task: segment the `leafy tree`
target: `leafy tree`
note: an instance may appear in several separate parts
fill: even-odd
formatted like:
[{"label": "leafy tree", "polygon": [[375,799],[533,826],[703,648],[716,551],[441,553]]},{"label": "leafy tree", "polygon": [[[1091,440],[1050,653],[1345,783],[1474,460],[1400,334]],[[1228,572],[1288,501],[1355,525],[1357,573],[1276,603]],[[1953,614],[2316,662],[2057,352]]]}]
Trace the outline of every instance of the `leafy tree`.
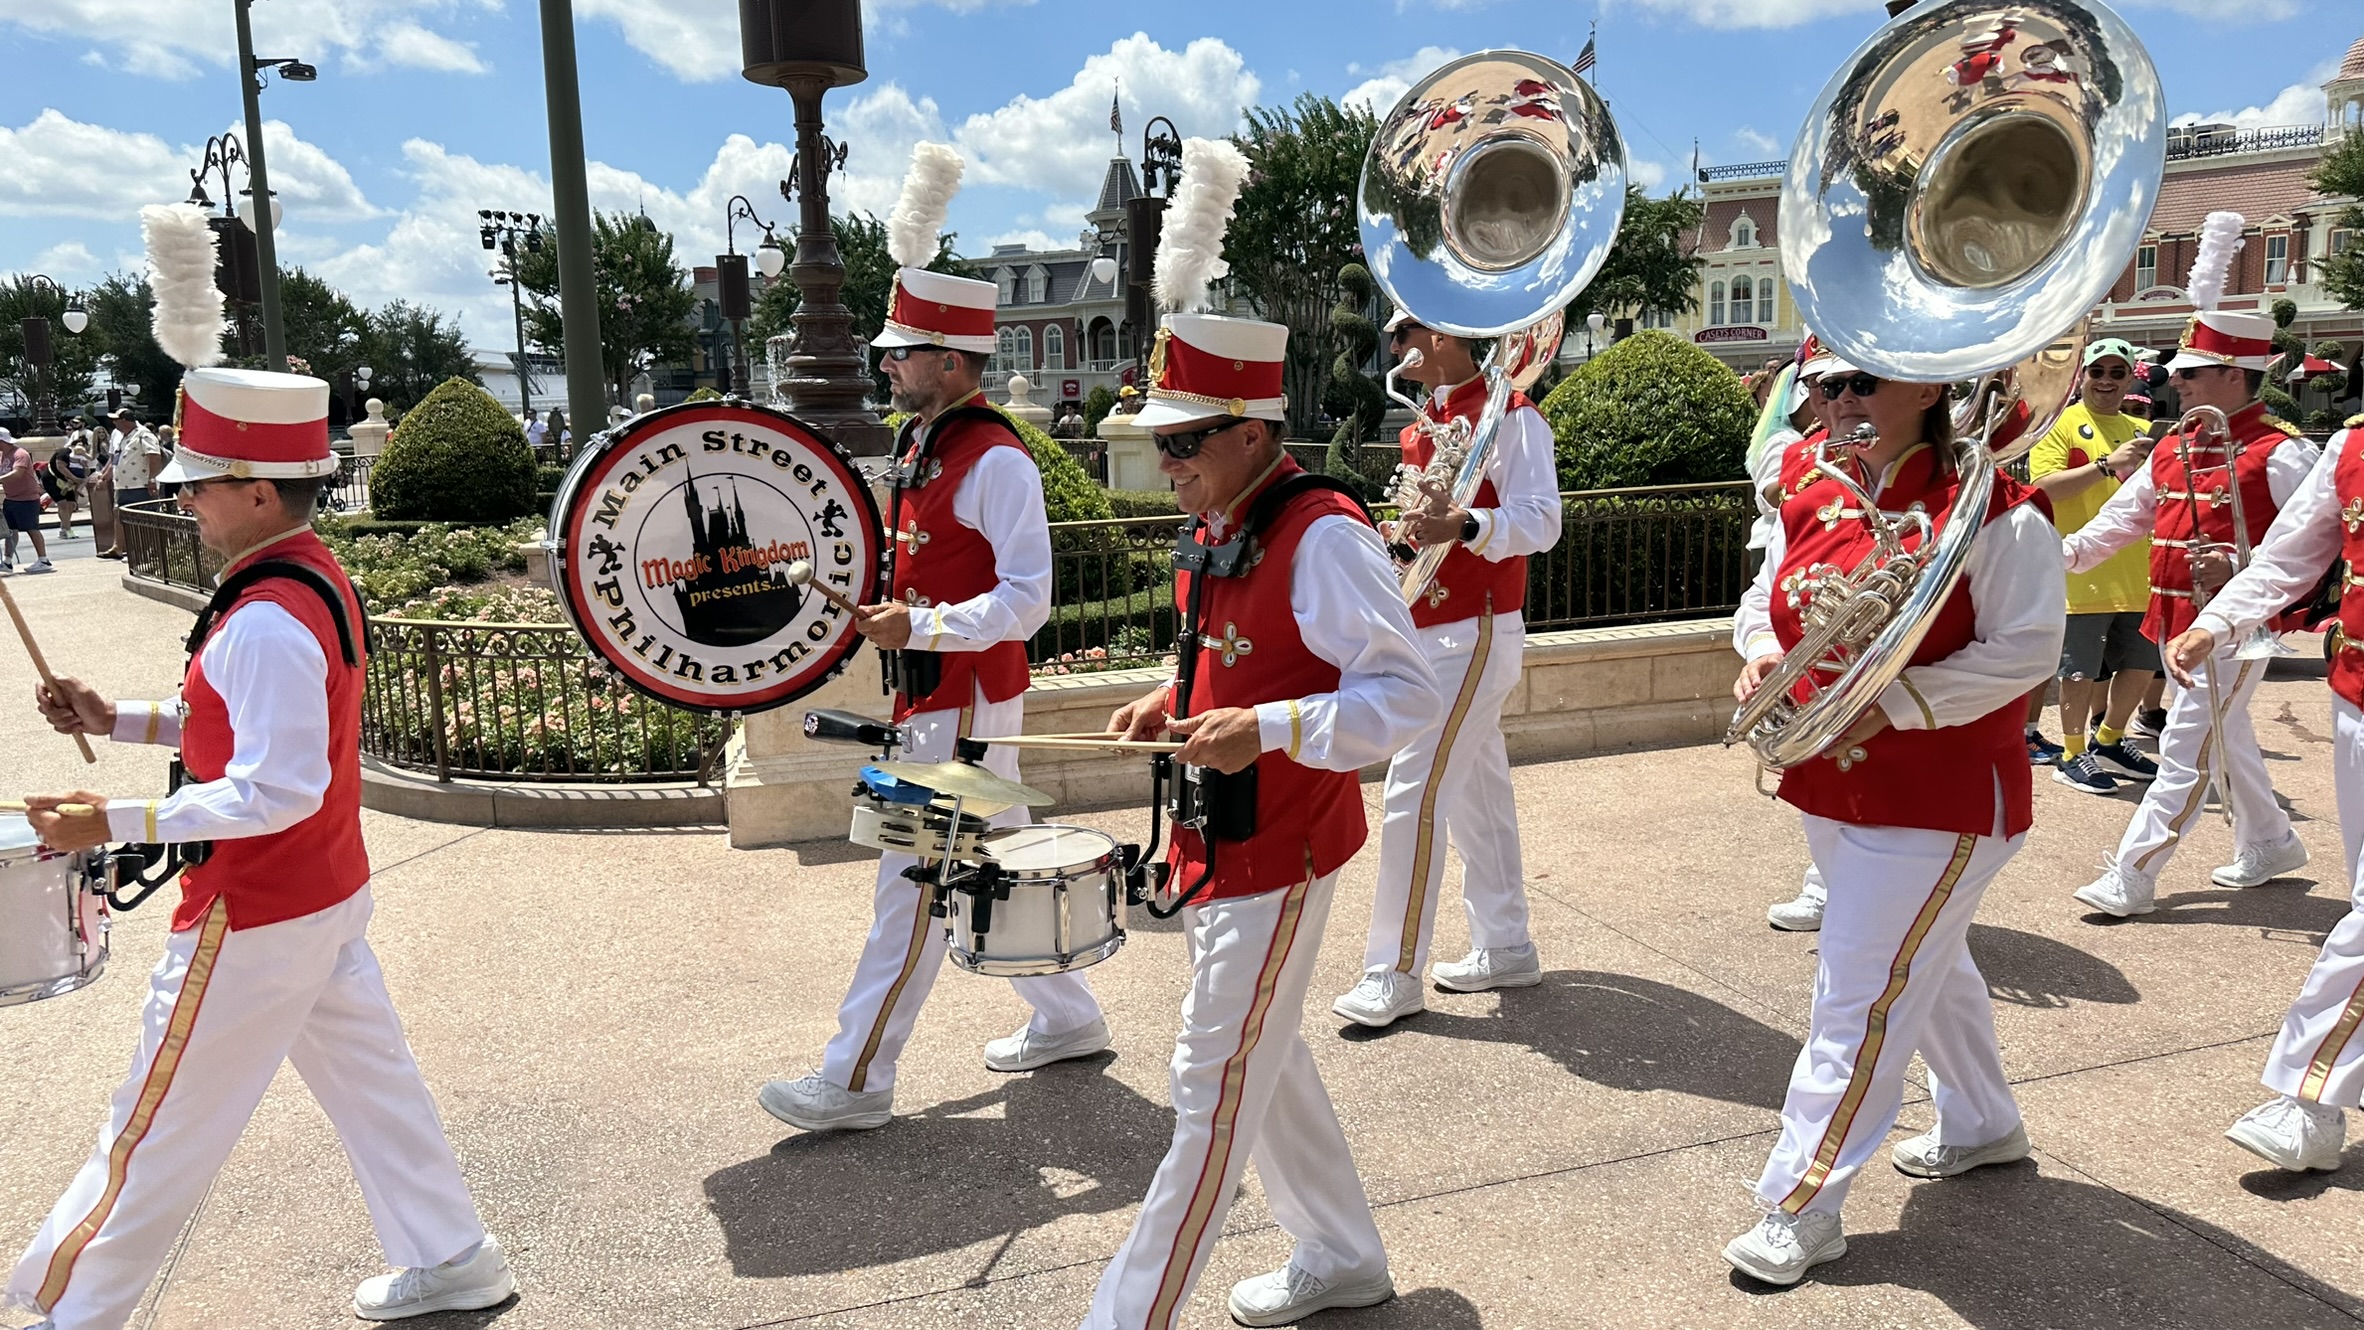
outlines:
[{"label": "leafy tree", "polygon": [[1335,354],[1330,334],[1330,314],[1340,298],[1339,275],[1344,266],[1362,258],[1354,206],[1363,163],[1376,129],[1375,113],[1307,92],[1288,108],[1258,108],[1249,112],[1247,130],[1235,139],[1251,161],[1252,173],[1242,193],[1225,244],[1233,283],[1267,319],[1287,325],[1292,333],[1284,373],[1291,435],[1308,436],[1326,396]]},{"label": "leafy tree", "polygon": [[1117,396],[1104,385],[1096,385],[1086,396],[1084,402],[1084,433],[1090,437],[1097,437],[1096,432],[1099,424],[1114,408]]},{"label": "leafy tree", "polygon": [[62,320],[68,304],[66,296],[45,282],[37,288],[28,275],[18,274],[0,286],[0,387],[24,399],[22,409],[29,420],[41,388],[35,367],[28,361],[20,320],[45,316],[51,324],[50,388],[61,415],[74,413],[89,397],[102,348],[86,331],[79,335],[69,333]]},{"label": "leafy tree", "polygon": [[[874,216],[858,212],[831,218],[832,231],[846,274],[840,298],[852,314],[854,336],[863,346],[881,330],[891,301],[896,264],[889,253],[886,223]],[[769,282],[757,298],[747,331],[750,359],[758,359],[768,337],[792,332],[791,320],[802,299],[798,287],[786,277]],[[941,234],[937,254],[927,266],[930,271],[976,278],[981,270],[954,255],[956,233]],[[869,366],[878,399],[884,400],[888,386],[873,361]]]},{"label": "leafy tree", "polygon": [[91,322],[83,336],[94,339],[115,382],[138,387],[136,408],[151,419],[162,420],[168,416],[184,369],[164,352],[152,334],[153,296],[146,278],[119,273],[107,277],[85,295]]},{"label": "leafy tree", "polygon": [[[593,255],[600,323],[602,365],[615,401],[628,401],[632,379],[654,363],[687,359],[695,350],[696,332],[690,320],[697,300],[675,255],[674,239],[642,215],[602,212],[594,215]],[[524,312],[529,341],[546,352],[563,355],[563,321],[559,293],[559,246],[553,236],[539,249],[518,252],[519,278],[528,297]]]},{"label": "leafy tree", "polygon": [[479,384],[455,377],[435,387],[399,422],[370,476],[373,517],[390,520],[424,520],[477,523],[509,521],[535,511],[537,467],[520,425]]},{"label": "leafy tree", "polygon": [[1382,385],[1365,372],[1379,346],[1379,330],[1367,314],[1376,296],[1376,285],[1368,269],[1361,263],[1348,263],[1339,270],[1338,282],[1342,295],[1329,320],[1337,355],[1331,368],[1329,408],[1339,423],[1324,460],[1323,471],[1332,475],[1357,474],[1361,442],[1375,434],[1388,404]]},{"label": "leafy tree", "polygon": [[1663,199],[1651,199],[1640,187],[1628,185],[1625,212],[1614,245],[1598,275],[1568,309],[1568,323],[1578,325],[1595,310],[1613,318],[1652,310],[1674,316],[1689,313],[1698,307],[1699,273],[1706,263],[1703,256],[1686,253],[1686,237],[1694,233],[1704,217],[1704,203],[1683,189]]},{"label": "leafy tree", "polygon": [[474,385],[480,383],[466,340],[457,323],[434,310],[396,299],[368,316],[356,351],[357,363],[366,363],[374,370],[367,394],[383,399],[395,414],[424,401],[439,384],[455,379]]},{"label": "leafy tree", "polygon": [[300,267],[282,268],[280,273],[281,323],[289,356],[304,361],[310,374],[335,383],[338,375],[359,366],[369,317],[338,289]]},{"label": "leafy tree", "polygon": [[1739,378],[1703,350],[1667,332],[1642,330],[1610,347],[1570,374],[1540,405],[1555,434],[1560,488],[1567,490],[1704,482],[1739,476],[1757,411]]},{"label": "leafy tree", "polygon": [[[2317,195],[2364,200],[2364,133],[2346,133],[2325,153],[2310,181]],[[2326,260],[2320,270],[2320,283],[2349,309],[2364,308],[2364,244],[2350,243],[2345,251]],[[2331,226],[2348,230],[2353,234],[2364,233],[2364,205],[2345,207]]]}]

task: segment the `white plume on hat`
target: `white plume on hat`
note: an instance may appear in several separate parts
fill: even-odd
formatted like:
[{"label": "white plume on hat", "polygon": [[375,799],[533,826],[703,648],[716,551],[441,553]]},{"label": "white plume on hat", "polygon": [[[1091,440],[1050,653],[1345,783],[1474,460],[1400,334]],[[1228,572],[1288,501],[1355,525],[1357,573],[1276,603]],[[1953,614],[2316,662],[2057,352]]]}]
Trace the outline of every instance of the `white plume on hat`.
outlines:
[{"label": "white plume on hat", "polygon": [[2187,283],[2187,294],[2197,310],[2216,310],[2225,292],[2233,259],[2241,247],[2241,235],[2247,224],[2243,215],[2228,210],[2209,213],[2201,226],[2194,260]]},{"label": "white plume on hat", "polygon": [[218,244],[204,212],[193,204],[181,203],[145,206],[140,213],[149,262],[154,305],[151,323],[159,346],[177,363],[192,369],[218,364],[224,359],[220,345],[225,328],[222,293],[215,284]]},{"label": "white plume on hat", "polygon": [[1250,167],[1240,148],[1228,142],[1191,137],[1182,144],[1182,167],[1155,259],[1153,291],[1160,305],[1171,311],[1186,312],[1203,308],[1211,283],[1230,271],[1222,256],[1225,234]]},{"label": "white plume on hat", "polygon": [[889,254],[899,266],[924,268],[934,261],[939,251],[939,240],[951,201],[959,188],[966,161],[949,145],[924,141],[914,145],[910,170],[897,206],[889,218]]}]

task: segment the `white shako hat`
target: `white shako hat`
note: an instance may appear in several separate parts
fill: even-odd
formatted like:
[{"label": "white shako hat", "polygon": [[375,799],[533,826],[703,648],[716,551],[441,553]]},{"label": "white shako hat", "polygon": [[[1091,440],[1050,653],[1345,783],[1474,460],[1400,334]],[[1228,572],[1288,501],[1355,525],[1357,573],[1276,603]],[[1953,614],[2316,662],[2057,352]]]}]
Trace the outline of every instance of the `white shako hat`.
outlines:
[{"label": "white shako hat", "polygon": [[189,369],[182,378],[175,415],[176,449],[169,465],[154,479],[174,484],[217,479],[285,479],[329,476],[340,466],[331,448],[328,425],[329,385],[321,379],[297,374],[214,367]]},{"label": "white shako hat", "polygon": [[2165,365],[2169,371],[2212,366],[2226,366],[2250,370],[2267,370],[2274,355],[2273,339],[2278,327],[2269,315],[2212,310],[2199,311],[2187,327],[2179,353]]},{"label": "white shako hat", "polygon": [[891,304],[880,333],[870,342],[875,347],[931,346],[991,355],[997,351],[995,308],[999,289],[995,282],[951,276],[915,266],[898,269]]},{"label": "white shako hat", "polygon": [[1214,315],[1177,313],[1166,315],[1151,352],[1145,407],[1134,418],[1139,427],[1153,429],[1227,417],[1286,420],[1286,398],[1282,380],[1289,328],[1277,323]]}]

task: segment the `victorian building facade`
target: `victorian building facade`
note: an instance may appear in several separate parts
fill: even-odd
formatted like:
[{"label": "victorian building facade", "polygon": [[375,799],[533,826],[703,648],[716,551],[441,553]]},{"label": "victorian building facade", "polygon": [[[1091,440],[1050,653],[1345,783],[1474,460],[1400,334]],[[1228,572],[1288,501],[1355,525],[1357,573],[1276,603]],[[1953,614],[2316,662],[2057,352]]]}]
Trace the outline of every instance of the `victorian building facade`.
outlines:
[{"label": "victorian building facade", "polygon": [[[1119,156],[1110,160],[1100,192],[1076,247],[1044,251],[1017,244],[997,246],[987,255],[966,260],[997,285],[998,350],[989,368],[985,386],[996,398],[1002,395],[1012,374],[1022,374],[1034,384],[1033,399],[1039,404],[1080,403],[1096,387],[1116,391],[1134,381],[1133,330],[1127,319],[1125,277],[1132,256],[1125,206],[1142,192],[1133,162]],[[1095,260],[1105,258],[1115,264],[1113,278],[1094,273]]]}]

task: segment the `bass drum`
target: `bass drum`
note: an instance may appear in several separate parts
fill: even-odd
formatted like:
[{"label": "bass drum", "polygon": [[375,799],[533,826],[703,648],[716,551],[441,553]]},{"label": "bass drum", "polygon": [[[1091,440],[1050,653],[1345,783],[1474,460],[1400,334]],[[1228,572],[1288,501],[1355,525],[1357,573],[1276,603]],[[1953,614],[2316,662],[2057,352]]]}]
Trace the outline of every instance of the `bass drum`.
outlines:
[{"label": "bass drum", "polygon": [[859,604],[876,600],[886,542],[876,502],[848,453],[786,412],[740,401],[685,403],[644,414],[592,439],[570,468],[556,495],[549,526],[550,572],[565,614],[596,655],[643,695],[706,714],[755,712],[791,703],[837,676],[861,644],[850,613],[787,576],[791,563],[809,561],[814,577]]}]

